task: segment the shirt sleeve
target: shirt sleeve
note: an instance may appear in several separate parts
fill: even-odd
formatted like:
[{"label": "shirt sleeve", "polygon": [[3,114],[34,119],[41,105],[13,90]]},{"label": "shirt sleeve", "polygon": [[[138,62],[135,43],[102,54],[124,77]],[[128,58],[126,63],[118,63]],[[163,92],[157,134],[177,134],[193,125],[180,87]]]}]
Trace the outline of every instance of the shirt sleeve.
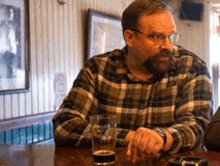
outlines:
[{"label": "shirt sleeve", "polygon": [[205,145],[208,150],[215,151],[220,151],[220,134],[219,136],[220,132],[220,106],[217,111],[212,118],[209,124],[205,133],[204,140]]},{"label": "shirt sleeve", "polygon": [[[89,116],[92,115],[98,114],[98,106],[97,96],[98,94],[96,90],[97,83],[97,79],[94,73],[87,67],[82,69],[74,82],[73,86],[69,92],[69,93],[65,98],[57,114],[53,117],[54,131],[54,139],[57,146],[91,146],[91,128],[89,122]],[[119,128],[116,129],[117,137],[117,141],[116,146],[122,146],[126,145],[125,138],[129,130]]]},{"label": "shirt sleeve", "polygon": [[191,150],[195,148],[203,145],[204,132],[205,132],[211,116],[212,108],[213,87],[211,79],[207,68],[204,62],[196,61],[193,67],[189,70],[189,74],[181,75],[181,77],[185,77],[183,82],[184,82],[182,87],[180,87],[179,95],[176,102],[175,122],[172,126],[167,128],[167,129],[172,135],[174,139],[173,145],[169,152],[170,153],[174,153],[178,152]]}]

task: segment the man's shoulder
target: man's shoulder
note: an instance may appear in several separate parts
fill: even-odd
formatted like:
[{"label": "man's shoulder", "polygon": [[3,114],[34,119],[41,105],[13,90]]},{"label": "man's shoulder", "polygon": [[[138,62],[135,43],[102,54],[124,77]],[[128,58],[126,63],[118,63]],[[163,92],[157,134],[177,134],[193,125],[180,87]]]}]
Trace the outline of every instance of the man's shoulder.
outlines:
[{"label": "man's shoulder", "polygon": [[95,60],[101,59],[99,60],[115,60],[123,58],[124,52],[123,48],[122,50],[120,49],[116,49],[110,52],[108,52],[94,56],[91,58]]},{"label": "man's shoulder", "polygon": [[175,68],[176,72],[181,74],[188,73],[198,75],[209,75],[208,70],[208,68],[206,62],[200,57],[194,53],[180,46],[178,46],[176,50],[176,52],[174,58]]},{"label": "man's shoulder", "polygon": [[120,50],[121,49],[115,49],[115,50],[101,54],[93,56],[93,57],[86,62],[86,65],[92,65],[90,64],[97,65],[101,65],[105,64],[110,65],[115,65],[120,62],[124,60],[125,54],[125,53],[124,49]]},{"label": "man's shoulder", "polygon": [[180,60],[185,60],[183,59],[188,60],[193,60],[194,64],[196,62],[205,64],[206,66],[206,62],[200,57],[194,53],[180,46],[177,46],[177,50],[178,52],[176,57]]}]

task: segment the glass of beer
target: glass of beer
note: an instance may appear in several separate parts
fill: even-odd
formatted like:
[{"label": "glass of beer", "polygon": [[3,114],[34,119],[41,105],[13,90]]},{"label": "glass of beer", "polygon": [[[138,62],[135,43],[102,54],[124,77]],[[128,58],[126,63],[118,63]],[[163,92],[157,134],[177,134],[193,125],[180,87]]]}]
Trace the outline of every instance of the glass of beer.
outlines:
[{"label": "glass of beer", "polygon": [[114,115],[108,115],[102,114],[104,115],[96,115],[90,116],[91,129],[92,139],[92,148],[94,165],[110,165],[115,163],[115,159],[116,135],[116,116]]}]

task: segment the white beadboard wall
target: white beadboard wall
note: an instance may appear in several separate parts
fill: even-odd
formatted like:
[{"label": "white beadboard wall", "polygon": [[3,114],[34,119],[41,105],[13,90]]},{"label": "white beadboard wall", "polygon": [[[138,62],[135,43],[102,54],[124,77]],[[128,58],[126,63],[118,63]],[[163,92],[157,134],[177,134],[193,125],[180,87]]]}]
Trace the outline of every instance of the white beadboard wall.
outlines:
[{"label": "white beadboard wall", "polygon": [[85,50],[85,38],[86,14],[88,9],[91,8],[119,16],[121,16],[123,10],[134,0],[66,0],[66,5],[60,5],[58,0],[29,0],[30,20],[30,91],[27,93],[21,93],[0,95],[0,120],[5,119],[37,114],[40,113],[54,111],[54,77],[56,73],[66,73],[67,76],[68,92],[71,87],[73,82],[84,62]]},{"label": "white beadboard wall", "polygon": [[[67,1],[65,5],[60,5],[57,0],[29,0],[30,18],[30,91],[26,93],[8,94],[0,95],[0,120],[5,119],[37,114],[40,113],[54,111],[54,77],[56,73],[64,72],[67,76],[68,92],[71,87],[73,82],[81,67],[83,66],[85,53],[85,43],[86,13],[89,8],[99,10],[113,15],[121,16],[123,10],[134,0],[65,0]],[[178,30],[182,34],[181,45],[200,55],[204,59],[209,63],[208,50],[208,41],[204,42],[208,37],[208,14],[206,9],[205,18],[204,22],[198,23],[190,22],[190,27],[183,21],[177,21]]]}]

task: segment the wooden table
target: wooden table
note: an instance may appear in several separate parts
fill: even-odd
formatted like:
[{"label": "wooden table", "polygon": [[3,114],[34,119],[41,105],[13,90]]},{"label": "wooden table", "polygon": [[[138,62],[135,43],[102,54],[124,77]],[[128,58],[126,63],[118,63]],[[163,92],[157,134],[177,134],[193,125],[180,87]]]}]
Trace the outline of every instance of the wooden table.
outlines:
[{"label": "wooden table", "polygon": [[[8,166],[8,165],[13,166],[93,166],[92,152],[91,148],[71,148],[57,147],[50,145],[0,145],[0,162],[0,166]],[[126,155],[126,148],[117,148],[116,157],[116,161],[115,166],[167,166],[168,160],[172,157],[182,156],[193,157],[203,157],[207,159],[209,166],[220,166],[220,153],[216,152],[202,150],[200,149],[185,153],[177,154],[154,160],[146,160],[141,162],[137,164],[133,164],[127,160]],[[2,160],[2,165],[1,164]]]}]

